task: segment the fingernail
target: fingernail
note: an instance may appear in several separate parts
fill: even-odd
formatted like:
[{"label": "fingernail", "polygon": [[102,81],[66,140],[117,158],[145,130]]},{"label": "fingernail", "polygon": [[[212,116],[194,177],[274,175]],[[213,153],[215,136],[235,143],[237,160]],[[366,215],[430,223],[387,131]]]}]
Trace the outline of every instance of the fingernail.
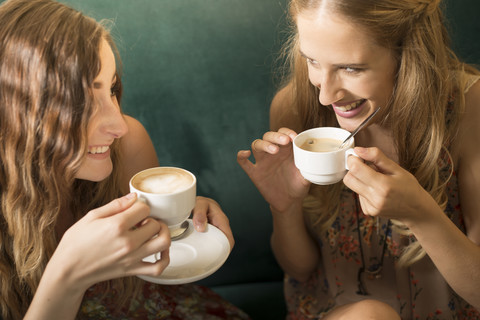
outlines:
[{"label": "fingernail", "polygon": [[136,197],[136,193],[134,192],[132,192],[128,194],[125,196],[125,198],[130,199],[132,199]]},{"label": "fingernail", "polygon": [[277,148],[275,145],[269,145],[268,147],[269,151],[274,152],[278,149]]},{"label": "fingernail", "polygon": [[204,227],[206,226],[206,222],[202,223],[198,222],[197,221],[194,225],[196,231],[200,232],[203,231]]}]

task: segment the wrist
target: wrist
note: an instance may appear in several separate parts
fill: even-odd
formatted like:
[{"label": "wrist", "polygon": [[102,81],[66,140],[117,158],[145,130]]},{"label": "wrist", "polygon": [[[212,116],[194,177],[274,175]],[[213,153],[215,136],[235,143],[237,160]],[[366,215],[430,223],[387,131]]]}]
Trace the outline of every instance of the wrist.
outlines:
[{"label": "wrist", "polygon": [[281,211],[271,206],[270,207],[273,219],[273,223],[274,233],[276,229],[277,230],[291,230],[296,229],[295,225],[303,228],[305,227],[305,223],[303,213],[303,208],[301,203],[295,203]]},{"label": "wrist", "polygon": [[416,207],[412,211],[415,213],[397,220],[401,222],[409,229],[413,231],[424,224],[431,224],[431,222],[437,220],[434,218],[440,215],[444,215],[443,211],[439,206],[437,202],[432,198],[428,192],[424,191],[425,195]]},{"label": "wrist", "polygon": [[298,216],[303,211],[303,207],[302,205],[303,201],[297,201],[281,209],[277,208],[272,205],[270,205],[270,210],[274,218],[279,217],[283,217]]},{"label": "wrist", "polygon": [[74,296],[82,296],[85,292],[92,284],[87,282],[82,278],[81,273],[75,268],[75,264],[72,263],[70,259],[64,259],[63,256],[58,256],[54,253],[47,265],[42,276],[40,283],[45,282],[47,286],[58,287],[56,290],[60,290],[62,293]]}]

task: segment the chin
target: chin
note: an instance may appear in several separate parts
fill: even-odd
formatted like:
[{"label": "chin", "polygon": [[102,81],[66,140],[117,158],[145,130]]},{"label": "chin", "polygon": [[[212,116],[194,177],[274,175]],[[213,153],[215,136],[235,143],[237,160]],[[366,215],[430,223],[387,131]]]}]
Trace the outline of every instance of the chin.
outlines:
[{"label": "chin", "polygon": [[112,166],[111,162],[109,166],[95,167],[89,167],[81,168],[77,174],[76,177],[77,179],[90,181],[95,182],[99,182],[104,180],[110,176],[112,172],[113,168],[113,164]]}]

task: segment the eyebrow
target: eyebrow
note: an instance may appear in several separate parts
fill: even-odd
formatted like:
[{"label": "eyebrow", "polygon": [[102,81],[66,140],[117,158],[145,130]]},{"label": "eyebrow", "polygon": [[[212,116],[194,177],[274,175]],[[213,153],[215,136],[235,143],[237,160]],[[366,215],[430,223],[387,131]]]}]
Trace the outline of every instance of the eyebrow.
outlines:
[{"label": "eyebrow", "polygon": [[[102,88],[102,83],[97,81],[93,83],[93,87],[94,89],[98,89]],[[112,83],[113,83],[117,76],[117,72],[115,72],[112,78]]]},{"label": "eyebrow", "polygon": [[[364,63],[337,63],[339,64],[334,64],[334,66],[339,67],[343,67],[360,68],[364,68],[368,66],[368,64]],[[305,58],[313,61],[317,61],[315,59],[311,58],[304,53],[300,50],[299,51],[300,55]]]}]

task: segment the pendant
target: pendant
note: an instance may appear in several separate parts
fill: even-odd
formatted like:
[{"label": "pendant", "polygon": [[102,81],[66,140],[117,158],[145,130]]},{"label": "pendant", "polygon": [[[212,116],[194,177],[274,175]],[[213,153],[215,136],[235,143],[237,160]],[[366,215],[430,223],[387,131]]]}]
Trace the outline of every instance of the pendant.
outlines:
[{"label": "pendant", "polygon": [[368,279],[372,280],[376,279],[380,279],[382,276],[381,274],[382,270],[382,265],[380,264],[376,264],[369,266],[366,272]]}]

